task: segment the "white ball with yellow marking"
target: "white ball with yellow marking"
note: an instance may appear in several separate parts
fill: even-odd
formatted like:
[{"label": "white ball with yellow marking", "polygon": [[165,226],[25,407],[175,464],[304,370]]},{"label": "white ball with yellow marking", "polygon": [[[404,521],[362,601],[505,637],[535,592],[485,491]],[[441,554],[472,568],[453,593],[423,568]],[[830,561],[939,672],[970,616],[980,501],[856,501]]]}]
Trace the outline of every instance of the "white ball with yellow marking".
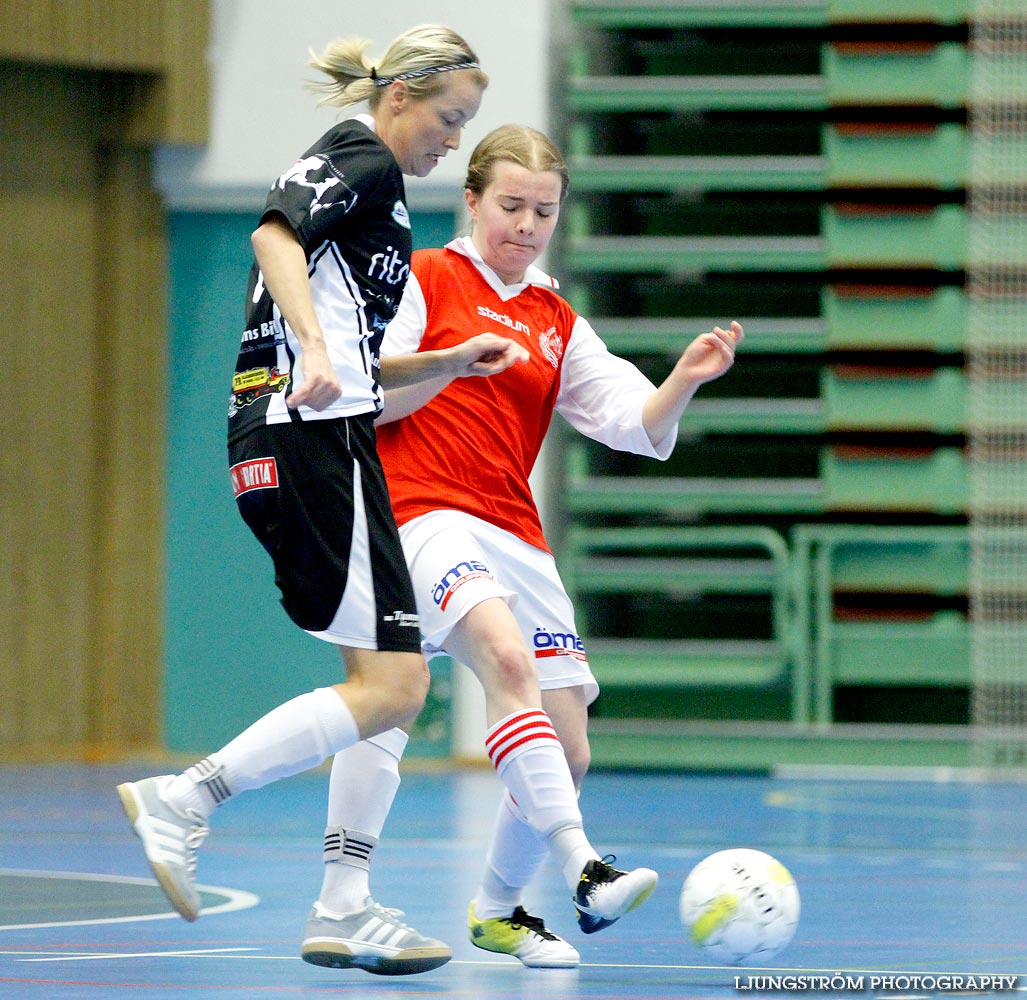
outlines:
[{"label": "white ball with yellow marking", "polygon": [[795,881],[786,868],[770,855],[753,849],[735,848],[714,853],[698,863],[685,880],[680,897],[680,917],[694,943],[715,960],[732,965],[770,960],[782,951],[794,937],[800,916],[800,897]]}]

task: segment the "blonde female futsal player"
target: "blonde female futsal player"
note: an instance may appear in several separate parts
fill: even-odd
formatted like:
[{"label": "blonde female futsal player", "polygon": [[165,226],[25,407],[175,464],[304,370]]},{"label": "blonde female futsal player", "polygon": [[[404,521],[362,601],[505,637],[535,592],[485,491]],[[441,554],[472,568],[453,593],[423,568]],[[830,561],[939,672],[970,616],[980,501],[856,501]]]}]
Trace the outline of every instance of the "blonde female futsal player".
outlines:
[{"label": "blonde female futsal player", "polygon": [[[364,39],[340,39],[312,64],[328,75],[326,102],[345,107],[367,99],[370,112],[332,126],[272,187],[253,242],[255,257],[229,410],[231,480],[241,514],[273,559],[284,608],[299,627],[341,649],[347,681],[304,694],[272,710],[221,749],[184,772],[120,785],[120,799],[164,891],[183,918],[195,920],[202,905],[194,880],[196,849],[209,832],[209,814],[231,796],[315,766],[338,751],[413,720],[422,707],[428,687],[414,600],[375,446],[375,423],[383,388],[431,376],[487,375],[501,370],[525,353],[509,341],[492,335],[441,351],[379,362],[380,339],[400,300],[409,271],[411,236],[402,175],[426,176],[460,140],[460,130],[477,112],[487,80],[467,43],[447,27],[429,25],[410,30],[395,40],[376,64],[366,60]],[[387,974],[419,973],[447,962],[452,952],[443,942],[420,935],[369,898],[353,913],[315,907],[307,924],[304,955],[311,962]],[[220,693],[215,665],[206,696]]]},{"label": "blonde female futsal player", "polygon": [[[379,448],[414,585],[427,656],[445,652],[471,667],[483,685],[487,710],[486,748],[507,790],[499,809],[484,876],[469,913],[470,940],[481,949],[516,955],[526,966],[563,967],[578,965],[578,952],[521,907],[522,894],[549,850],[563,872],[584,934],[600,930],[646,899],[658,878],[649,868],[623,873],[601,860],[584,833],[575,791],[588,767],[587,708],[599,691],[575,626],[572,608],[541,528],[528,480],[555,408],[580,432],[618,449],[666,460],[674,447],[679,419],[698,387],[728,370],[744,331],[736,322],[695,338],[658,389],[629,362],[611,355],[589,325],[554,290],[557,283],[533,264],[551,242],[569,180],[563,158],[547,137],[527,127],[505,126],[489,134],[473,152],[465,185],[473,232],[439,250],[417,252],[401,308],[385,334],[384,354],[447,349],[484,330],[512,336],[531,357],[491,379],[454,381],[446,376],[388,394],[378,426]],[[397,765],[407,738],[399,729],[336,756],[330,791],[330,812],[337,820],[326,832],[326,878],[320,901],[336,909],[354,905],[368,893],[368,862],[399,781]]]}]

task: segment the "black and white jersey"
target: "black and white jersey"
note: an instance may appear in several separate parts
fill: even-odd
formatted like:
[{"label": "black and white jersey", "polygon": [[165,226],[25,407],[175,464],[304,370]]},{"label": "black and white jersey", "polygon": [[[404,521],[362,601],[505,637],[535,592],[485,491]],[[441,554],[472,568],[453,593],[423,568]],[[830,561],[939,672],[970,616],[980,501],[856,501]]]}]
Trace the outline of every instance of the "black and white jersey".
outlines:
[{"label": "black and white jersey", "polygon": [[256,262],[251,271],[246,307],[246,321],[232,383],[229,410],[229,439],[235,440],[255,425],[301,420],[332,419],[380,411],[382,403],[379,381],[379,348],[385,328],[397,310],[409,271],[412,242],[402,174],[393,154],[374,132],[372,118],[361,116],[335,125],[271,186],[261,221],[276,213],[290,224],[305,252],[314,304],[342,390],[340,398],[324,411],[286,407],[286,397],[302,385],[301,346],[265,287]]}]

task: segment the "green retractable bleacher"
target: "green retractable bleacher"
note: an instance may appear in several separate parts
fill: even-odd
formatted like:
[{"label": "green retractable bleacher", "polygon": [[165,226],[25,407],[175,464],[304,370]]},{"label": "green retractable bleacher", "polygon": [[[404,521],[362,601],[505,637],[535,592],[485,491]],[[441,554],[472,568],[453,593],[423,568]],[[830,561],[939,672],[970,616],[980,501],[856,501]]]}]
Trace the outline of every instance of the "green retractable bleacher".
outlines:
[{"label": "green retractable bleacher", "polygon": [[568,433],[560,433],[559,554],[603,693],[592,711],[593,760],[611,766],[768,767],[778,763],[966,763],[967,619],[966,301],[962,285],[969,252],[964,194],[969,158],[965,108],[971,73],[965,0],[772,0],[756,3],[574,1],[569,6],[573,30],[556,110],[573,177],[558,249],[566,294],[611,347],[659,381],[695,334],[738,318],[747,334],[732,372],[700,390],[682,418],[678,447],[666,463],[616,453]]}]

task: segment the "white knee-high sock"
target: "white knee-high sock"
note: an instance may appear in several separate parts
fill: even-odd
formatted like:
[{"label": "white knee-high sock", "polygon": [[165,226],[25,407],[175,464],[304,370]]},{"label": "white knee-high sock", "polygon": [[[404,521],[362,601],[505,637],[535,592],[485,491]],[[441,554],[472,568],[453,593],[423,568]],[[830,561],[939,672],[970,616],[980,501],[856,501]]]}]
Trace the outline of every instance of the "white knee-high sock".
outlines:
[{"label": "white knee-high sock", "polygon": [[335,755],[329,786],[329,801],[324,843],[325,872],[319,902],[323,909],[336,913],[347,913],[362,908],[369,894],[369,864],[400,783],[399,763],[408,741],[408,734],[397,728],[356,744]]},{"label": "white knee-high sock", "polygon": [[379,837],[400,784],[399,764],[410,737],[402,730],[395,728],[355,744],[335,755],[330,778],[327,817],[327,827],[342,827],[360,830]]},{"label": "white knee-high sock", "polygon": [[527,821],[508,791],[504,791],[497,812],[483,876],[474,902],[476,916],[482,920],[509,916],[522,901],[523,892],[537,873],[549,850],[547,842]]},{"label": "white knee-high sock", "polygon": [[585,835],[575,789],[565,755],[548,715],[540,709],[527,709],[510,715],[496,723],[487,733],[486,748],[494,767],[527,821],[543,838],[561,867],[569,888],[575,889],[586,861],[599,857]]},{"label": "white knee-high sock", "polygon": [[264,785],[311,768],[359,740],[357,725],[345,702],[333,688],[320,688],[289,700],[263,716],[217,752],[190,768],[171,782],[165,793],[172,805],[193,809],[206,816],[232,795]]}]

